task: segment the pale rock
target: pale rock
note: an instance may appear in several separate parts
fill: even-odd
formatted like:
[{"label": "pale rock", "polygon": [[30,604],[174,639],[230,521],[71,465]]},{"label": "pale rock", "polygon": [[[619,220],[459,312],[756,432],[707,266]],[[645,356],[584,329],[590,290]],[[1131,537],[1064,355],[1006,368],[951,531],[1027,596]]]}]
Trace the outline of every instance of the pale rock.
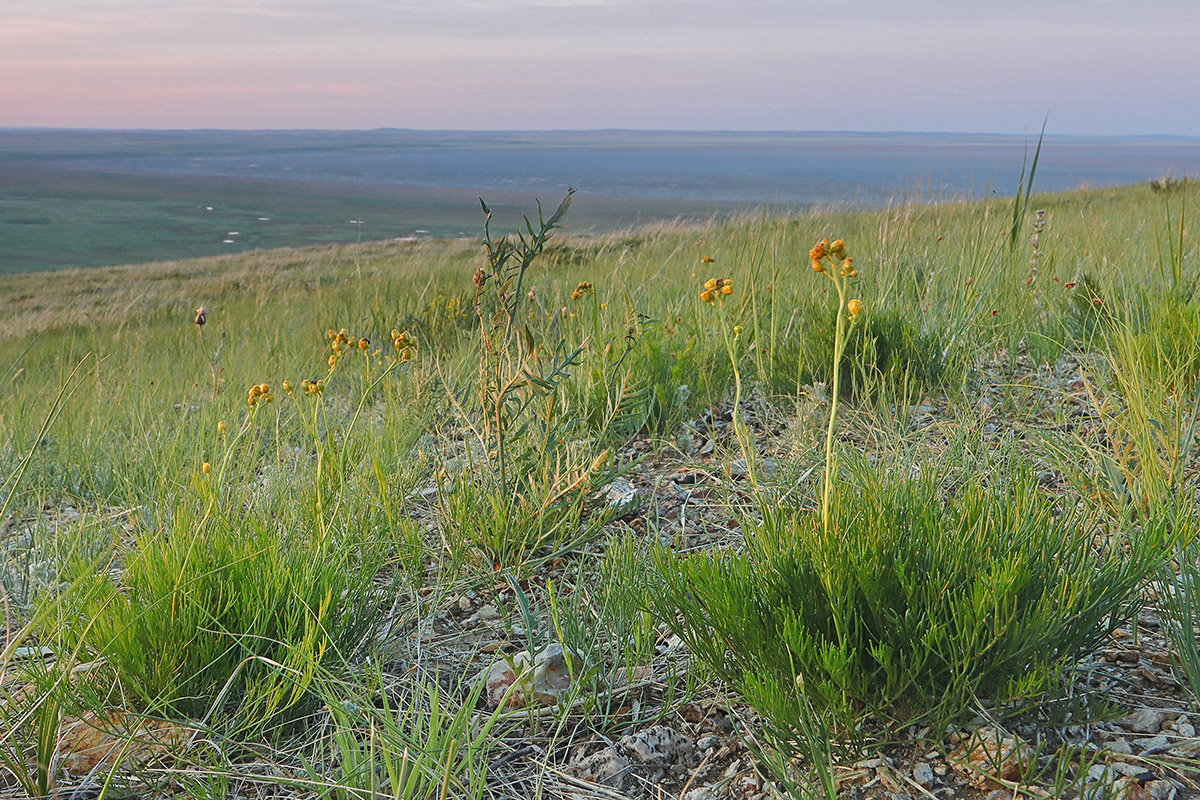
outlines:
[{"label": "pale rock", "polygon": [[1191,738],[1177,743],[1167,752],[1171,755],[1178,758],[1192,758],[1200,755],[1200,738]]},{"label": "pale rock", "polygon": [[978,729],[950,755],[954,760],[966,760],[974,774],[970,777],[970,783],[978,788],[985,788],[992,777],[1005,781],[1014,781],[1019,778],[1034,757],[1033,749],[1019,738],[1009,735],[999,728],[993,726]]},{"label": "pale rock", "polygon": [[1142,786],[1135,778],[1126,776],[1119,778],[1113,783],[1114,795],[1117,800],[1155,800],[1146,787]]},{"label": "pale rock", "polygon": [[917,763],[914,767],[912,772],[914,781],[924,787],[928,788],[935,782],[936,778],[932,768],[929,764],[922,761]]},{"label": "pale rock", "polygon": [[1140,752],[1145,755],[1166,750],[1171,744],[1170,740],[1167,736],[1159,735],[1139,742]]},{"label": "pale rock", "polygon": [[1160,779],[1148,782],[1146,788],[1155,800],[1174,800],[1178,793],[1178,789],[1171,781]]},{"label": "pale rock", "polygon": [[1133,749],[1130,743],[1125,738],[1120,738],[1106,744],[1105,749],[1113,753],[1118,754],[1127,755],[1132,754]]},{"label": "pale rock", "polygon": [[531,661],[528,652],[522,651],[509,658],[505,657],[494,662],[483,674],[484,690],[492,707],[498,707],[507,698],[507,705],[511,707],[523,707],[530,704],[549,706],[558,702],[571,686],[573,663],[579,659],[570,651],[555,643],[547,646],[537,653]]},{"label": "pale rock", "polygon": [[653,676],[653,669],[648,666],[642,666],[626,667],[622,666],[615,669],[609,678],[612,688],[622,688],[649,681]]},{"label": "pale rock", "polygon": [[630,481],[621,476],[602,489],[601,493],[606,497],[610,506],[619,509],[636,502],[637,493]]},{"label": "pale rock", "polygon": [[501,616],[494,605],[485,605],[476,611],[476,613],[464,623],[464,627],[471,627],[480,623],[497,619]]},{"label": "pale rock", "polygon": [[1160,709],[1146,707],[1141,708],[1127,716],[1116,720],[1117,724],[1133,732],[1154,734],[1159,732],[1163,723],[1167,718],[1167,712]]},{"label": "pale rock", "polygon": [[1145,765],[1140,763],[1118,762],[1112,765],[1113,769],[1119,776],[1136,778],[1146,772]]}]

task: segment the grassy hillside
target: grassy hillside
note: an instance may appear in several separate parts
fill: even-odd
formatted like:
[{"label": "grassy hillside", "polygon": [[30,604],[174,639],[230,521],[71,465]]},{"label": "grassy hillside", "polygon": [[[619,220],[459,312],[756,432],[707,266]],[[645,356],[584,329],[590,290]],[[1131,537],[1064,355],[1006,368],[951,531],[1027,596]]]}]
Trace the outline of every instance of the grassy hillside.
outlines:
[{"label": "grassy hillside", "polygon": [[[975,204],[905,205],[874,212],[825,211],[583,237],[534,218],[521,237],[401,242],[262,251],[221,258],[4,276],[0,284],[0,524],[7,631],[0,724],[8,789],[33,794],[87,784],[116,795],[181,786],[194,796],[249,796],[260,788],[301,796],[560,796],[596,781],[636,797],[708,787],[720,797],[807,788],[828,795],[857,780],[839,766],[882,752],[913,776],[915,754],[939,750],[932,784],[966,795],[988,777],[1070,794],[1115,783],[1120,750],[1100,720],[1154,706],[1165,711],[1151,733],[1168,739],[1142,767],[1190,792],[1199,766],[1185,714],[1200,688],[1196,451],[1200,363],[1200,269],[1191,221],[1197,190],[1179,183]],[[504,657],[513,669],[554,643],[565,649],[564,691],[539,708],[533,686],[470,679]],[[631,756],[650,733],[685,743],[667,767]],[[988,719],[1016,746],[1013,770],[986,759]],[[627,765],[611,776],[591,762],[607,748]]]}]

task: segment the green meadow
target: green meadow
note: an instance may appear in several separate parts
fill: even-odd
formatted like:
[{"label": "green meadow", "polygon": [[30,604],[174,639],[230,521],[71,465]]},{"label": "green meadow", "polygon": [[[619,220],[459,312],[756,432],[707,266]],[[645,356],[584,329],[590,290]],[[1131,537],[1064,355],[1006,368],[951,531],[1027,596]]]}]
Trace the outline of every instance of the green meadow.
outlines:
[{"label": "green meadow", "polygon": [[[915,203],[864,211],[826,209],[698,223],[664,222],[596,236],[572,231],[573,211],[556,197],[474,225],[463,238],[329,244],[281,250],[247,232],[249,251],[188,260],[4,275],[0,286],[0,566],[7,631],[0,660],[0,784],[9,796],[374,797],[873,797],[881,791],[985,797],[994,788],[1037,797],[1125,797],[1134,772],[1188,797],[1200,779],[1200,751],[1191,722],[1200,693],[1200,544],[1197,540],[1200,419],[1200,282],[1191,182],[963,203]],[[81,265],[102,263],[106,237],[137,238],[149,257],[160,232],[106,229],[116,199],[69,191],[88,224],[60,244]],[[6,269],[39,257],[20,234],[61,209],[5,188]],[[210,224],[193,201],[156,191],[163,229]],[[557,646],[563,654],[551,687],[527,665]],[[299,211],[285,223],[319,241],[328,233]],[[257,216],[258,203],[223,186],[230,208]],[[675,755],[649,756],[648,734],[676,742]],[[1121,720],[1150,708],[1157,722],[1135,730]],[[360,197],[343,208],[347,220],[374,213]]]}]

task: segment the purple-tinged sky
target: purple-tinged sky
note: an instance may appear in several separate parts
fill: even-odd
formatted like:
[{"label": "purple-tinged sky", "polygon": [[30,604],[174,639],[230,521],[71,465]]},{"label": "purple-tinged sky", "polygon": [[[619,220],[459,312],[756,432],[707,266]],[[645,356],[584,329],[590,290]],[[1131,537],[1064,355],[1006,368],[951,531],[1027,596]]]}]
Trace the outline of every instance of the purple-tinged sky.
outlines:
[{"label": "purple-tinged sky", "polygon": [[0,0],[0,127],[42,126],[95,128],[556,129],[916,130],[1019,133],[1038,130],[1047,114],[1049,133],[1200,135],[1200,3],[1196,0],[926,0],[447,0]]}]

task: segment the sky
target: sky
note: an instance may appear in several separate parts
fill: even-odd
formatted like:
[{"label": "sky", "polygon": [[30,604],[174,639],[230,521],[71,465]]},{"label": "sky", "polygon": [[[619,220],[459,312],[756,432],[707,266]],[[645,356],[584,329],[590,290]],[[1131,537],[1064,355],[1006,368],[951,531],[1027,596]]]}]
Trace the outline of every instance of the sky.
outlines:
[{"label": "sky", "polygon": [[885,130],[1026,133],[1042,128],[1057,134],[1200,134],[1200,3],[1196,0],[680,0],[0,0],[0,127],[313,129],[463,129]]}]

